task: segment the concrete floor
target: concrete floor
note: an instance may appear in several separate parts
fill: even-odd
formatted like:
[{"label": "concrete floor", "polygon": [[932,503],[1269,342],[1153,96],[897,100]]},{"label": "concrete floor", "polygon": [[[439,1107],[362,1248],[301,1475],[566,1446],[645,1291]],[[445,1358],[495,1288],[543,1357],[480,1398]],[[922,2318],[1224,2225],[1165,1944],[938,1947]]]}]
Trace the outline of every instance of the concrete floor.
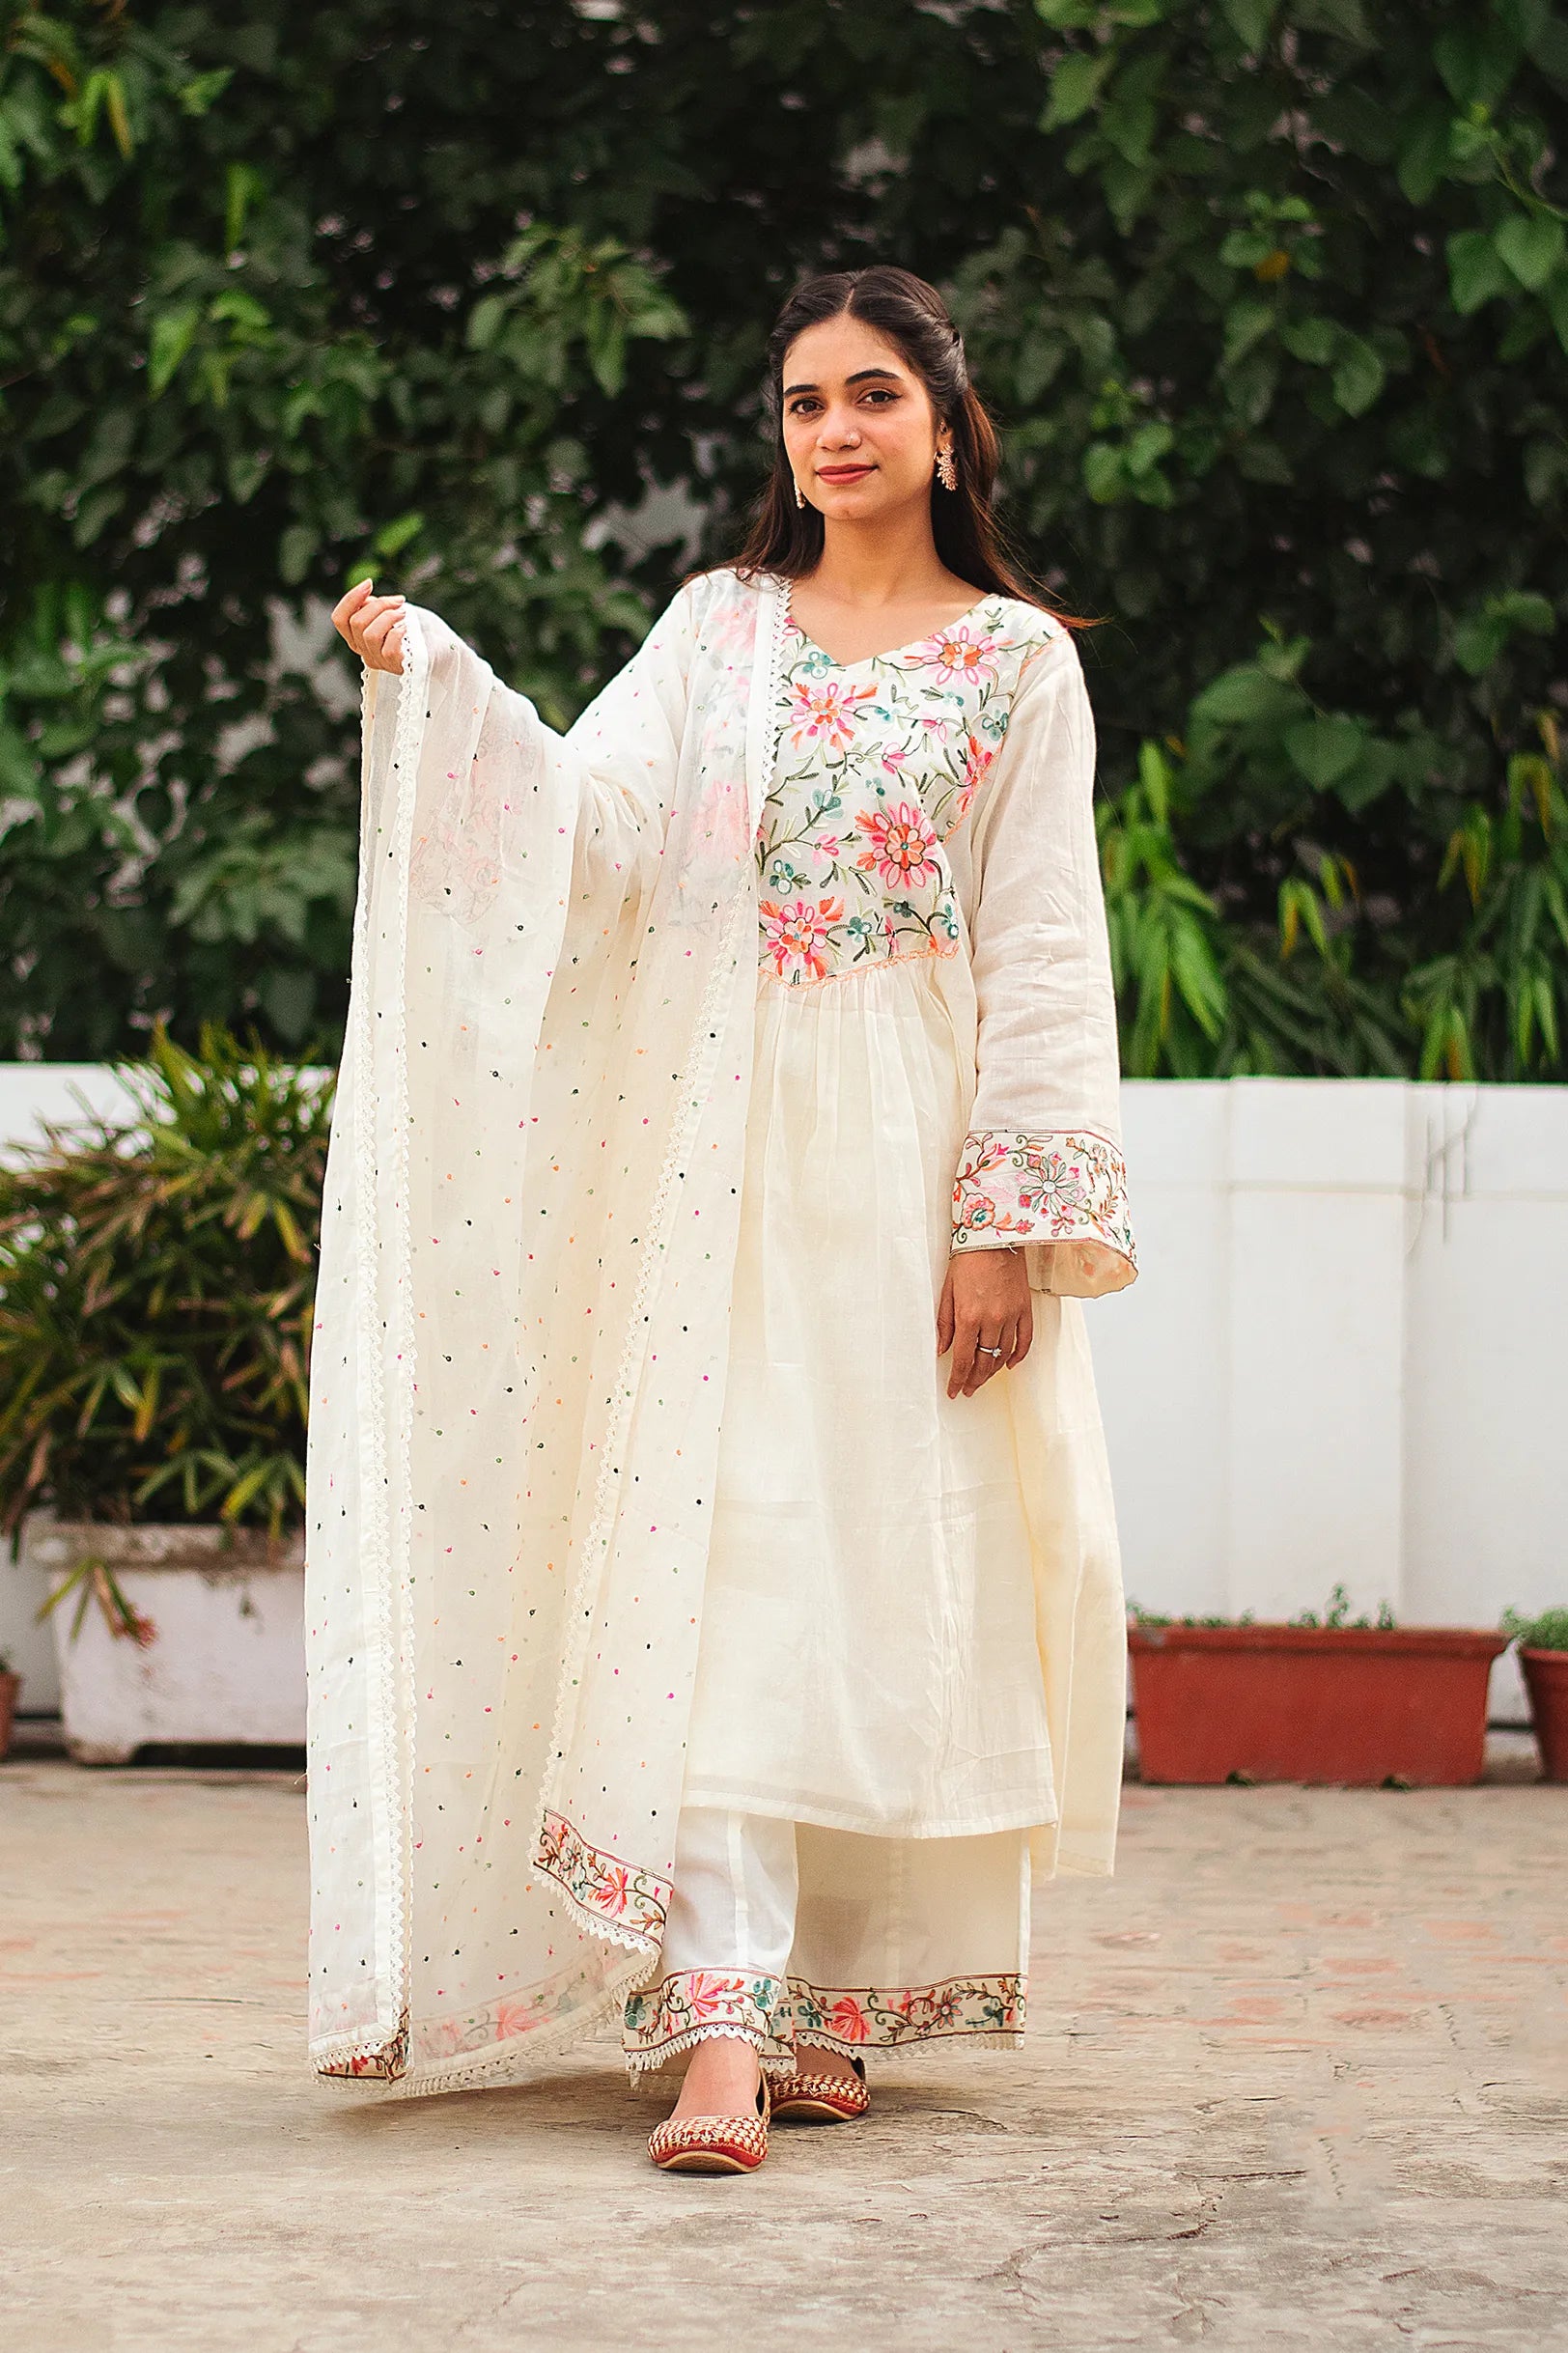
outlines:
[{"label": "concrete floor", "polygon": [[775,2343],[966,2353],[1123,2347],[1568,2349],[1566,1792],[1507,1782],[1460,1793],[1128,1790],[1119,1878],[1041,1892],[1029,2050],[935,2058],[883,2076],[863,2126],[778,2133],[764,2171],[742,2181],[660,2177],[645,2165],[640,2137],[658,2110],[628,2092],[613,2047],[590,2046],[540,2088],[376,2108],[312,2083],[301,2056],[304,1814],[295,1779],[145,1768],[107,1775],[42,1761],[0,1767],[0,2349],[15,2353],[491,2353],[507,2347],[727,2349]]}]

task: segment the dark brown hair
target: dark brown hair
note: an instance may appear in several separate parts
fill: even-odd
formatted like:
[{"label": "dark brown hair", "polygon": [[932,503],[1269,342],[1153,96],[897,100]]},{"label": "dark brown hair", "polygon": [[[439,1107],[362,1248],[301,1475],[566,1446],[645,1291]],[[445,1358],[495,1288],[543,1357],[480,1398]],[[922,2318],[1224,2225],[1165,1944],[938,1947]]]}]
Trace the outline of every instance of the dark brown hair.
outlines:
[{"label": "dark brown hair", "polygon": [[[767,410],[774,434],[773,463],[734,569],[743,580],[768,573],[797,580],[815,568],[824,547],[824,520],[814,505],[798,506],[782,432],[782,372],[787,351],[800,333],[812,325],[846,315],[857,319],[891,342],[924,384],[938,418],[951,430],[958,482],[954,492],[939,488],[933,474],[931,512],[937,553],[954,574],[979,588],[1048,607],[1048,601],[1009,547],[993,511],[1000,451],[996,429],[969,379],[961,337],[936,289],[899,266],[877,266],[812,276],[796,290],[778,315],[768,343]],[[1049,605],[1055,618],[1070,628],[1095,627],[1095,623]]]}]

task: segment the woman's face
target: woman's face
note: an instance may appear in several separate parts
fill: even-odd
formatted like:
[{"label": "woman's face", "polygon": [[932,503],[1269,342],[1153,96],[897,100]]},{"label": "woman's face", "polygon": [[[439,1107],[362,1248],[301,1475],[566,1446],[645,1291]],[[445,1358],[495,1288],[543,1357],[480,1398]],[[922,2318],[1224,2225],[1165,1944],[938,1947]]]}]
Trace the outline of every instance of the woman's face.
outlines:
[{"label": "woman's face", "polygon": [[782,377],[782,420],[786,453],[796,480],[806,500],[830,520],[871,521],[911,502],[928,500],[936,454],[952,439],[936,415],[923,382],[893,343],[854,317],[843,315],[804,329],[786,351]]}]

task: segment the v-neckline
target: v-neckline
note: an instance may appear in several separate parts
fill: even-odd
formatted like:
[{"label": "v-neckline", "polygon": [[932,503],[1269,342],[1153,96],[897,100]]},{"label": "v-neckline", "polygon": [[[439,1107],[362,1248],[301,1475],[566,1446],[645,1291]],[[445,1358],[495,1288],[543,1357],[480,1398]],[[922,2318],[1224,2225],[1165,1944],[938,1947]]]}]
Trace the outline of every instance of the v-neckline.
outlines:
[{"label": "v-neckline", "polygon": [[955,630],[973,618],[993,598],[995,592],[984,592],[978,600],[951,622],[927,631],[919,638],[845,662],[836,658],[805,630],[795,616],[793,604],[793,582],[785,576],[782,587],[781,630],[787,630],[792,625],[805,647],[835,670],[848,675],[872,663],[886,661],[914,652],[944,632]]}]

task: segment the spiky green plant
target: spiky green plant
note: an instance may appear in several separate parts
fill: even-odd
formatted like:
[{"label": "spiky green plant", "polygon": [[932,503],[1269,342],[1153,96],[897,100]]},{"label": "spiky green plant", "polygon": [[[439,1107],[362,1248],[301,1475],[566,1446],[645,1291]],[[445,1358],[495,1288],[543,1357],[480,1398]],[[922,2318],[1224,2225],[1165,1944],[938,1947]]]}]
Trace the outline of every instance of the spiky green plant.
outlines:
[{"label": "spiky green plant", "polygon": [[26,1511],[47,1503],[61,1518],[263,1526],[278,1536],[302,1522],[309,1341],[333,1076],[283,1063],[210,1025],[192,1055],[156,1030],[147,1058],[115,1063],[131,1106],[125,1116],[53,1124],[0,1175],[0,1530],[14,1535]]},{"label": "spiky green plant", "polygon": [[1556,1607],[1527,1617],[1510,1608],[1503,1613],[1501,1628],[1521,1649],[1537,1649],[1568,1651],[1568,1607]]}]

